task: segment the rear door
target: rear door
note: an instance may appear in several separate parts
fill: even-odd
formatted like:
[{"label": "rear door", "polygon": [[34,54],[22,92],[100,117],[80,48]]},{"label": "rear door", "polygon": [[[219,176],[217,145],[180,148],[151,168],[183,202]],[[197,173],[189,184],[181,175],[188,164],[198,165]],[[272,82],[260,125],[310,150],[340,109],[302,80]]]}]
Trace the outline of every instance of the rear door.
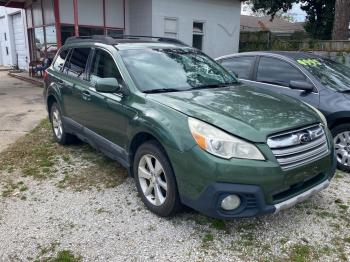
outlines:
[{"label": "rear door", "polygon": [[89,110],[85,101],[90,99],[87,92],[88,84],[86,77],[86,71],[91,50],[91,48],[87,47],[77,48],[72,49],[71,53],[69,58],[65,64],[63,71],[63,77],[59,80],[61,80],[61,92],[63,99],[64,108],[65,116],[78,123],[82,125],[84,117]]},{"label": "rear door", "polygon": [[236,56],[234,57],[226,58],[219,61],[221,64],[223,66],[228,70],[233,73],[241,80],[251,79],[252,77],[253,70],[256,59],[256,56]]},{"label": "rear door", "polygon": [[306,81],[312,83],[304,73],[298,68],[292,64],[288,61],[278,58],[265,56],[261,56],[258,61],[258,62],[254,71],[253,81],[249,81],[249,84],[256,86],[260,88],[286,95],[296,98],[308,103],[317,108],[319,107],[319,94],[315,86],[312,92],[301,91],[303,90],[290,89],[289,85],[291,81]]}]

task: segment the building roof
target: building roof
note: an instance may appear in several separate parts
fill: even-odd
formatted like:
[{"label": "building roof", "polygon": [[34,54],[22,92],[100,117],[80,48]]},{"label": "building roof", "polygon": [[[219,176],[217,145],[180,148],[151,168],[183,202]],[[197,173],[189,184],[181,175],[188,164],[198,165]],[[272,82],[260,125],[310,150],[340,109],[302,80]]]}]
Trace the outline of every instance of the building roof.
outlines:
[{"label": "building roof", "polygon": [[296,22],[292,23],[277,17],[276,16],[272,22],[269,16],[260,17],[254,16],[241,15],[240,21],[241,23],[241,30],[244,31],[264,31],[279,32],[283,32],[292,33],[298,31],[305,31],[303,22]]}]

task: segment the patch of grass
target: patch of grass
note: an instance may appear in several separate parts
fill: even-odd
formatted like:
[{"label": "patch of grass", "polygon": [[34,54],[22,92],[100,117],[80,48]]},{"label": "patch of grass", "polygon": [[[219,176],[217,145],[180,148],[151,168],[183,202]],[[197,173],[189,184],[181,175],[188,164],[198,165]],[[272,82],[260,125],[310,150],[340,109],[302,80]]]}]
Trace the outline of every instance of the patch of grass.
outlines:
[{"label": "patch of grass", "polygon": [[214,228],[218,230],[222,230],[226,231],[227,229],[225,221],[216,219],[214,219],[211,223],[211,227]]},{"label": "patch of grass", "polygon": [[[24,177],[31,177],[38,180],[42,180],[54,177],[56,172],[63,169],[65,173],[65,177],[56,185],[60,188],[71,188],[78,191],[94,188],[100,189],[103,188],[112,188],[124,182],[127,177],[127,171],[116,162],[107,158],[93,149],[89,145],[82,143],[77,145],[67,146],[58,145],[53,138],[51,127],[48,119],[44,120],[28,134],[18,140],[6,150],[0,154],[0,171],[7,170],[18,170]],[[11,186],[6,190],[5,195],[9,195],[12,191]],[[86,163],[81,164],[81,160]],[[0,176],[0,184],[2,179]],[[25,191],[27,189],[21,188]]]},{"label": "patch of grass", "polygon": [[80,256],[75,256],[71,251],[67,250],[64,250],[57,253],[56,257],[53,258],[48,261],[53,262],[78,262],[82,261],[82,257]]},{"label": "patch of grass", "polygon": [[44,120],[27,135],[19,139],[0,155],[0,170],[21,170],[24,176],[29,176],[38,179],[44,179],[48,175],[44,171],[51,168],[55,164],[53,158],[56,154],[63,154],[67,153],[67,149],[55,143],[52,138],[49,120]]},{"label": "patch of grass", "polygon": [[211,234],[208,233],[204,235],[202,239],[203,243],[213,242],[212,241],[214,240],[214,236]]},{"label": "patch of grass", "polygon": [[347,237],[342,240],[346,243],[350,243],[350,237]]},{"label": "patch of grass", "polygon": [[242,237],[241,244],[245,247],[250,247],[254,245],[256,239],[253,233],[251,232],[247,232],[249,233],[245,233],[240,236]]},{"label": "patch of grass", "polygon": [[292,247],[290,255],[291,261],[300,262],[307,262],[312,260],[313,250],[311,246],[304,244],[297,244]]},{"label": "patch of grass", "polygon": [[319,211],[321,212],[316,212],[316,215],[322,218],[330,218],[334,219],[337,218],[336,214],[328,212],[329,211]]},{"label": "patch of grass", "polygon": [[340,171],[337,171],[335,175],[335,178],[340,179],[344,177],[344,173]]},{"label": "patch of grass", "polygon": [[348,210],[349,207],[347,205],[343,204],[339,204],[338,207],[343,210],[345,211]]},{"label": "patch of grass", "polygon": [[[23,181],[21,181],[17,183],[13,182],[13,180],[12,179],[8,179],[4,181],[3,182],[4,186],[4,190],[1,194],[2,197],[9,197],[15,194],[18,194],[19,192],[23,192],[29,189],[25,186]],[[16,192],[17,190],[17,193]]]},{"label": "patch of grass", "polygon": [[102,208],[98,208],[96,211],[96,214],[101,214],[105,213],[109,214],[112,212],[105,210],[105,209],[101,207]]}]

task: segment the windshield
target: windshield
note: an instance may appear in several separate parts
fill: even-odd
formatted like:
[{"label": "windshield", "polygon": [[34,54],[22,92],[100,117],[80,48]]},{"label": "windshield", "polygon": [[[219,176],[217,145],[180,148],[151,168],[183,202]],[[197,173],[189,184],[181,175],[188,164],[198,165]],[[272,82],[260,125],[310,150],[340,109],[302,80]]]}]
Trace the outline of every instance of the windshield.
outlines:
[{"label": "windshield", "polygon": [[143,49],[141,50],[127,50],[119,51],[128,70],[139,89],[144,92],[148,92],[153,90],[172,91],[180,91],[201,88],[216,87],[238,83],[234,76],[229,73],[218,64],[207,56],[200,52],[192,49]]},{"label": "windshield", "polygon": [[297,62],[305,67],[308,71],[319,79],[323,85],[336,91],[342,92],[350,90],[350,68],[337,62],[327,59],[323,59],[298,59]]}]

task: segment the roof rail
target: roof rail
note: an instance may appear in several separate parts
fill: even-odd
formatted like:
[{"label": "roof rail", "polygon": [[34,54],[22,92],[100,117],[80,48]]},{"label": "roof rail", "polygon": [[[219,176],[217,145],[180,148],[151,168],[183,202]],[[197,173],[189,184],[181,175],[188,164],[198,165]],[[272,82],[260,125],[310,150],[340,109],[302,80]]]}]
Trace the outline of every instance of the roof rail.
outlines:
[{"label": "roof rail", "polygon": [[77,36],[70,37],[66,39],[65,44],[69,44],[77,42],[91,42],[91,40],[95,40],[93,41],[103,43],[110,44],[115,44],[115,40],[111,37],[102,35],[92,35],[90,36],[81,36],[77,37]]},{"label": "roof rail", "polygon": [[117,39],[124,40],[140,40],[145,39],[156,40],[154,41],[169,43],[178,44],[182,45],[187,46],[186,44],[181,41],[177,39],[164,37],[147,36],[139,35],[118,35],[111,37],[112,36],[96,35],[94,35],[90,36],[68,37],[64,44],[78,43],[77,42],[81,43],[82,42],[90,42],[92,41],[101,43],[114,45],[120,43]]},{"label": "roof rail", "polygon": [[135,39],[139,39],[137,40],[144,39],[149,39],[156,40],[159,42],[164,42],[178,44],[182,45],[186,45],[185,43],[179,40],[174,38],[164,37],[153,36],[137,35],[117,35],[112,37],[115,39],[131,39],[129,40]]}]

